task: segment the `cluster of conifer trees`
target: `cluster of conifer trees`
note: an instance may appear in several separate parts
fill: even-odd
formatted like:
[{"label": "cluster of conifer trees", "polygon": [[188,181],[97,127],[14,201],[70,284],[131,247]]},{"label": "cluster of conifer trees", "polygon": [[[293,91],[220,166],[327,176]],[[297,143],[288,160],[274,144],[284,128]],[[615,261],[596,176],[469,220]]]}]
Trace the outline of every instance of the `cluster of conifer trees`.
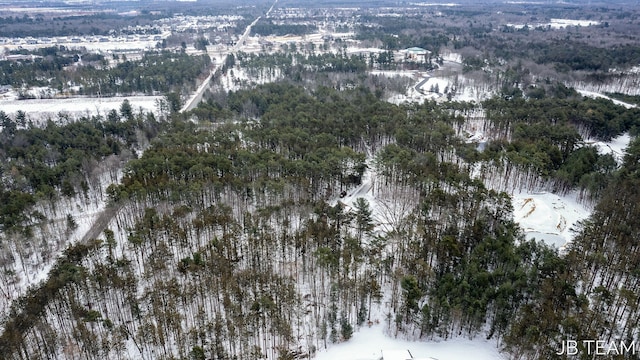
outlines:
[{"label": "cluster of conifer trees", "polygon": [[[525,241],[513,220],[509,196],[487,188],[473,173],[476,164],[494,161],[457,138],[468,103],[392,105],[378,99],[364,87],[343,91],[321,87],[311,90],[283,82],[231,93],[219,102],[208,101],[195,111],[202,125],[183,121],[189,114],[173,114],[171,124],[139,158],[128,162],[122,182],[107,189],[110,200],[118,211],[98,240],[70,247],[43,284],[32,289],[13,306],[0,339],[0,350],[10,358],[176,358],[254,359],[261,357],[288,359],[317,351],[329,342],[347,341],[357,327],[379,320],[392,334],[425,338],[466,336],[496,338],[510,353],[529,359],[547,357],[563,337],[595,335],[634,337],[637,312],[633,233],[637,145],[632,146],[621,170],[610,176],[593,219],[585,223],[568,255],[562,256],[542,244]],[[338,201],[341,191],[350,194],[366,181],[375,200]],[[562,167],[581,149],[557,141],[548,145],[567,152]],[[502,102],[504,111],[514,112],[534,100]],[[488,123],[499,130],[502,120],[487,103]],[[124,114],[120,123],[83,123],[85,127],[121,126],[127,124]],[[571,121],[554,125],[575,135]],[[219,121],[225,113],[230,121]],[[621,205],[620,190],[626,195]]]},{"label": "cluster of conifer trees", "polygon": [[[75,92],[84,95],[112,96],[117,95],[140,94],[156,95],[193,88],[197,78],[207,70],[212,60],[206,55],[191,56],[183,52],[148,52],[138,60],[118,59],[117,64],[110,66],[108,61],[101,55],[90,54],[79,50],[70,50],[62,46],[39,49],[33,52],[34,58],[16,61],[4,60],[0,62],[0,83],[12,85],[16,89],[38,86],[47,86],[67,94]],[[69,84],[79,87],[78,91],[70,89]]]}]

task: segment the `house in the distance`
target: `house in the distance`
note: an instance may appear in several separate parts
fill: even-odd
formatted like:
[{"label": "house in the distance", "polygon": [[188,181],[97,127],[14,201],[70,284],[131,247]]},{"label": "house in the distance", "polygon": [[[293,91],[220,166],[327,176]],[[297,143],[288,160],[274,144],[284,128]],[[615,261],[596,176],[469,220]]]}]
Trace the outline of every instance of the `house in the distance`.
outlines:
[{"label": "house in the distance", "polygon": [[414,62],[423,63],[427,62],[428,57],[431,52],[425,49],[418,47],[412,47],[404,50],[400,50],[400,53],[404,54],[405,61],[410,61]]}]

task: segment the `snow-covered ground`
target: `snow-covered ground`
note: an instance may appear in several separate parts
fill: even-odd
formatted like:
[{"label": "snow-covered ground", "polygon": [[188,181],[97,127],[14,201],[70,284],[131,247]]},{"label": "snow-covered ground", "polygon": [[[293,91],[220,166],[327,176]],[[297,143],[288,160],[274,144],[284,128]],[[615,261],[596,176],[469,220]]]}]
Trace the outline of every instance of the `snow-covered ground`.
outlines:
[{"label": "snow-covered ground", "polygon": [[589,26],[595,26],[600,24],[600,21],[586,20],[560,19],[551,19],[549,23],[525,24],[506,24],[506,26],[512,27],[517,29],[521,29],[527,26],[534,28],[541,27],[547,27],[553,29],[559,29],[564,28],[570,26],[582,26],[580,27]]},{"label": "snow-covered ground", "polygon": [[421,72],[417,70],[372,70],[368,73],[375,76],[397,77],[408,77],[413,78],[421,76]]},{"label": "snow-covered ground", "polygon": [[380,224],[375,231],[391,231],[388,227],[392,221],[390,221],[390,217],[388,213],[388,207],[383,204],[383,200],[375,196],[374,189],[377,177],[377,173],[375,168],[373,155],[370,154],[366,161],[367,169],[363,175],[361,184],[353,189],[349,189],[346,196],[342,198],[335,197],[329,204],[334,207],[339,201],[345,208],[345,212],[355,211],[355,205],[358,199],[361,198],[367,201],[370,207],[372,218],[376,224]]},{"label": "snow-covered ground", "polygon": [[[578,222],[587,218],[592,212],[591,206],[580,203],[577,199],[577,193],[562,195],[545,192],[519,192],[512,195],[514,210],[514,219],[524,230],[527,238],[535,238],[562,250],[574,237],[572,230]],[[600,154],[612,154],[619,164],[623,160],[624,150],[628,145],[631,139],[629,134],[623,134],[607,142],[586,139],[585,144],[596,146]],[[458,77],[456,80],[463,84],[468,82],[467,86],[462,85],[454,97],[455,100],[466,101],[480,101],[492,95],[492,91],[482,91],[481,87],[473,86],[473,80]],[[396,94],[388,100],[393,103],[414,102],[422,102],[427,97],[416,90],[419,86],[415,85],[407,90],[407,94]],[[465,142],[477,142],[482,145],[489,139],[481,130],[481,126],[473,126],[466,130]],[[420,89],[427,91],[437,83],[441,90],[450,83],[445,79],[431,78],[420,85]],[[594,91],[578,90],[584,96],[610,98]],[[635,105],[612,99],[614,103],[630,108]],[[447,56],[456,59],[455,54],[451,54]]]},{"label": "snow-covered ground", "polygon": [[[556,194],[543,192],[545,193],[513,193],[514,219],[524,230],[528,238],[535,238],[562,250],[567,243],[572,241],[573,237],[572,229],[577,222],[587,218],[592,212],[591,206],[580,203],[575,192],[560,196]],[[599,154],[612,154],[615,160],[620,164],[631,139],[629,134],[625,133],[607,142],[592,140],[585,140],[586,144],[597,147]]]},{"label": "snow-covered ground", "polygon": [[496,89],[481,78],[470,77],[462,73],[461,62],[462,64],[462,55],[445,49],[440,55],[444,63],[440,67],[440,68],[432,72],[418,71],[371,71],[371,75],[382,75],[390,77],[397,76],[410,76],[416,79],[414,83],[406,89],[405,93],[393,94],[386,101],[395,104],[410,103],[414,102],[421,103],[428,99],[443,101],[448,99],[444,91],[451,92],[451,100],[455,101],[470,102],[474,102],[478,103],[493,96],[497,93]]},{"label": "snow-covered ground", "polygon": [[[160,40],[153,40],[153,36],[145,39],[108,38],[110,41],[102,41],[82,39],[77,41],[72,41],[71,39],[63,40],[57,40],[54,42],[31,44],[24,43],[14,44],[8,43],[4,45],[5,50],[12,51],[23,49],[31,51],[41,48],[60,45],[72,49],[85,49],[90,52],[104,53],[107,52],[109,53],[119,51],[123,52],[132,51],[141,51],[155,49]],[[168,37],[171,34],[165,33],[162,38]]]},{"label": "snow-covered ground", "polygon": [[600,154],[611,154],[619,165],[623,160],[625,154],[625,150],[628,146],[631,140],[631,136],[627,133],[626,133],[614,138],[608,142],[604,142],[596,140],[588,139],[584,142],[589,145],[595,146]]},{"label": "snow-covered ground", "polygon": [[237,91],[241,89],[250,88],[255,86],[277,81],[283,78],[281,69],[275,69],[272,71],[264,71],[260,76],[253,76],[249,74],[249,70],[237,66],[226,73],[221,75],[219,79],[219,84],[225,92],[233,91]]},{"label": "snow-covered ground", "polygon": [[8,114],[13,114],[20,110],[25,111],[31,120],[45,119],[49,117],[55,121],[59,113],[74,115],[90,115],[99,114],[105,117],[109,111],[113,109],[119,110],[124,100],[128,100],[135,113],[141,108],[145,111],[157,111],[158,100],[162,98],[161,96],[123,96],[121,97],[104,97],[100,98],[88,97],[78,97],[58,99],[37,99],[19,100],[12,98],[0,100],[0,109]]},{"label": "snow-covered ground", "polygon": [[[574,236],[572,229],[578,222],[587,218],[593,210],[591,206],[579,202],[575,191],[562,196],[553,193],[543,192],[538,193],[532,192],[513,193],[514,219],[526,233],[527,238],[535,238],[562,250],[567,243],[571,242]],[[600,154],[612,154],[618,163],[621,163],[626,149],[631,139],[630,134],[626,133],[606,142],[591,140],[586,140],[585,144],[596,146]]]},{"label": "snow-covered ground", "polygon": [[[39,206],[37,210],[43,213],[50,219],[46,224],[35,229],[31,241],[39,245],[31,247],[20,244],[14,244],[4,248],[11,251],[14,260],[13,264],[5,264],[4,271],[0,276],[0,319],[6,315],[12,302],[24,293],[29,287],[36,286],[46,279],[59,254],[69,245],[81,241],[89,231],[106,206],[104,195],[107,187],[112,183],[118,183],[122,176],[122,170],[110,171],[106,168],[112,165],[113,157],[104,161],[99,171],[103,173],[98,180],[91,186],[88,199],[80,194],[70,199],[65,198],[53,209],[46,205]],[[72,230],[67,228],[67,214],[76,222],[76,228]]]},{"label": "snow-covered ground", "polygon": [[346,48],[346,53],[349,54],[357,54],[368,53],[377,54],[386,52],[387,50],[380,48],[366,48],[352,47],[354,46]]},{"label": "snow-covered ground", "polygon": [[446,61],[454,63],[461,64],[462,62],[462,56],[461,54],[445,50],[441,55],[443,61]]},{"label": "snow-covered ground", "polygon": [[419,86],[419,89],[425,93],[429,93],[429,92],[433,93],[442,94],[447,90],[450,85],[449,81],[447,79],[435,77],[429,77],[426,81]]},{"label": "snow-covered ground", "polygon": [[638,107],[634,104],[627,103],[619,100],[617,100],[600,93],[593,91],[578,89],[577,88],[578,93],[586,97],[597,98],[602,98],[610,100],[615,104],[618,105],[623,106],[628,109]]},{"label": "snow-covered ground", "polygon": [[438,92],[429,92],[429,88],[423,91],[419,91],[418,88],[423,89],[425,88],[424,85],[419,84],[424,80],[420,80],[417,84],[411,85],[407,90],[405,94],[395,94],[391,96],[386,100],[389,102],[398,105],[404,103],[423,103],[426,99],[433,100],[443,98],[442,89]]},{"label": "snow-covered ground", "polygon": [[481,339],[470,340],[463,338],[457,338],[444,341],[411,341],[390,337],[383,332],[384,325],[378,324],[369,327],[364,327],[357,331],[349,341],[333,345],[326,351],[318,351],[315,360],[377,360],[381,358],[383,352],[388,353],[410,352],[414,359],[461,360],[471,359],[476,360],[501,360],[507,358],[499,353],[494,343]]},{"label": "snow-covered ground", "polygon": [[514,219],[525,232],[527,239],[535,238],[557,248],[561,249],[569,242],[573,239],[572,227],[579,221],[585,219],[590,215],[592,210],[589,206],[581,204],[577,200],[577,194],[572,193],[562,196],[547,192],[534,193],[528,192],[521,192],[512,194],[514,213]]}]

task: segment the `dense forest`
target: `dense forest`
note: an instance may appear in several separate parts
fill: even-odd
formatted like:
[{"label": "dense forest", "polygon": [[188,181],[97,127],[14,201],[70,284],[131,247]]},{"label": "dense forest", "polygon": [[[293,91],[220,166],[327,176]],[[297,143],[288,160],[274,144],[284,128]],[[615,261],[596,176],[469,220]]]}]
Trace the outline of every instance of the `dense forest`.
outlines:
[{"label": "dense forest", "polygon": [[[411,15],[387,16],[372,8],[353,10],[363,24],[352,27],[363,46],[377,46],[380,51],[352,54],[344,43],[263,45],[260,53],[234,51],[224,55],[201,102],[194,109],[181,111],[182,99],[214,65],[208,55],[160,50],[144,54],[140,59],[89,54],[60,47],[14,53],[33,56],[29,60],[1,61],[3,81],[16,87],[46,86],[87,95],[162,94],[159,113],[136,111],[129,101],[103,115],[64,115],[34,124],[28,112],[0,113],[0,353],[5,359],[304,359],[350,338],[362,327],[380,325],[388,336],[423,341],[444,341],[457,338],[488,340],[512,359],[592,359],[585,350],[577,357],[556,354],[563,340],[639,341],[638,201],[640,148],[638,97],[629,91],[600,94],[627,103],[625,107],[607,98],[584,97],[569,84],[579,81],[605,82],[628,73],[638,62],[636,20],[622,9],[603,13],[599,28],[613,31],[597,37],[594,28],[565,28],[554,33],[548,28],[497,26],[502,18],[541,22],[551,16],[576,16],[576,7],[562,4],[556,12],[532,5],[535,12],[522,14],[523,5],[515,4],[499,15],[491,5],[429,9]],[[576,224],[573,240],[562,250],[525,236],[525,231],[514,219],[514,193],[520,191],[571,194],[594,209],[590,217]],[[427,69],[451,80],[443,94],[418,101],[390,101],[414,81],[428,81],[419,71]],[[254,26],[253,33],[263,35],[303,34],[320,29],[314,25],[283,24],[267,17]],[[394,51],[412,46],[428,48],[437,60],[417,70],[394,57]],[[623,157],[595,146],[623,135],[632,139]],[[456,101],[455,96],[468,84],[482,84],[477,101]],[[634,359],[637,355],[610,353],[602,359]],[[201,32],[197,37],[198,50],[207,50],[208,40]],[[439,53],[459,51],[460,60],[449,55],[446,67]],[[263,10],[250,7],[239,10],[251,15]],[[378,74],[403,73],[404,80]],[[232,33],[251,22],[248,15]],[[28,278],[37,269],[40,279]],[[27,18],[4,21],[32,22]]]},{"label": "dense forest", "polygon": [[109,96],[133,94],[142,94],[155,95],[192,89],[200,75],[205,73],[211,63],[211,59],[206,55],[193,56],[180,52],[147,52],[138,60],[128,60],[124,54],[121,58],[115,54],[115,65],[110,66],[108,61],[103,55],[85,54],[60,46],[43,48],[33,52],[34,58],[18,61],[0,60],[0,83],[11,85],[17,89],[36,86],[48,86],[67,96],[72,94]]},{"label": "dense forest", "polygon": [[[354,330],[370,321],[383,321],[393,334],[410,334],[422,338],[450,338],[462,334],[500,339],[505,349],[529,358],[548,358],[561,337],[598,331],[615,336],[634,336],[634,326],[619,328],[606,320],[607,312],[638,316],[631,297],[634,287],[631,260],[615,259],[608,249],[630,245],[612,235],[611,246],[597,241],[603,231],[619,235],[617,224],[632,224],[632,206],[614,206],[620,189],[633,190],[634,145],[621,168],[609,168],[595,216],[585,224],[567,256],[542,244],[525,240],[512,218],[510,197],[488,188],[472,172],[475,164],[497,162],[491,150],[480,152],[457,137],[465,104],[432,102],[399,106],[381,101],[365,87],[340,91],[325,87],[307,89],[285,82],[229,93],[220,103],[212,99],[195,110],[202,125],[181,120],[190,114],[174,114],[167,130],[161,133],[139,159],[128,161],[121,182],[106,189],[115,215],[98,239],[69,247],[57,262],[46,281],[15,302],[0,341],[0,349],[11,358],[47,358],[62,353],[71,358],[126,358],[130,356],[161,358],[293,358],[314,352],[330,343],[348,340]],[[582,119],[551,124],[567,134],[548,143],[529,146],[558,150],[558,167],[575,176],[589,174],[582,160],[589,148],[568,146],[566,141],[579,141]],[[514,129],[507,130],[490,102],[484,105],[496,131],[512,131],[516,150],[520,131],[534,131],[542,120],[514,118]],[[540,100],[494,100],[504,112],[518,112]],[[626,288],[605,294],[606,282],[623,279]],[[357,197],[354,193],[361,186],[371,187],[374,198]],[[124,110],[122,139],[129,138]],[[539,331],[531,332],[530,319],[535,318]],[[620,117],[626,110],[608,105]],[[370,314],[382,311],[386,318],[372,318]],[[566,100],[550,98],[548,107]],[[509,160],[513,149],[501,149]],[[118,149],[106,146],[104,156]],[[103,123],[84,123],[89,127],[101,127]],[[626,247],[615,254],[629,254]],[[634,202],[631,192],[625,201]]]},{"label": "dense forest", "polygon": [[[0,32],[7,37],[40,37],[44,32],[49,36],[71,36],[94,35],[108,35],[116,29],[128,27],[131,23],[131,18],[111,13],[102,13],[87,15],[77,16],[54,16],[42,14],[38,14],[30,15],[23,12],[21,16],[16,15],[0,16]],[[140,25],[148,25],[160,17],[147,12],[136,17],[135,21]],[[87,10],[69,8],[68,13],[76,11],[80,14],[87,14]]]}]

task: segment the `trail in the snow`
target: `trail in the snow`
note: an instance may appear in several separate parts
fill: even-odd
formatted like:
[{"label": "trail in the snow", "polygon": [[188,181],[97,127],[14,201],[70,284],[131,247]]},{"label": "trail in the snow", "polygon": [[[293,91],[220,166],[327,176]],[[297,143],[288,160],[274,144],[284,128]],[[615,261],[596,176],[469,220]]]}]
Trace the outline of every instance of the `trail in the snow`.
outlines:
[{"label": "trail in the snow", "polygon": [[87,243],[89,240],[97,238],[107,227],[108,225],[118,212],[123,206],[122,204],[118,205],[107,205],[99,214],[92,225],[83,236],[80,242],[83,243]]}]

